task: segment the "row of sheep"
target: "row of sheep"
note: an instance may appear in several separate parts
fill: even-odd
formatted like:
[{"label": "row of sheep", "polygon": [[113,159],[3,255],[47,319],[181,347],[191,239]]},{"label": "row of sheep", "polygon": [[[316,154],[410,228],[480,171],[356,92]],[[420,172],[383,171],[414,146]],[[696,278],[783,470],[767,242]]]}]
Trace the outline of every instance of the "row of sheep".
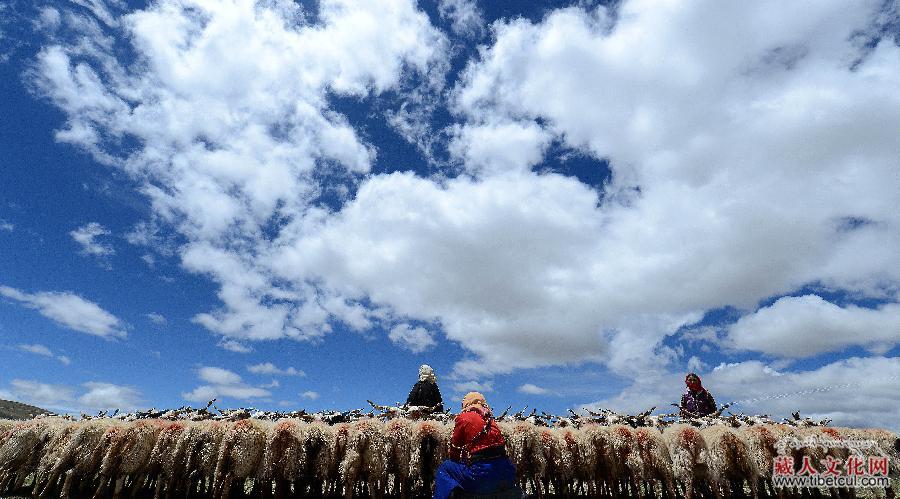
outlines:
[{"label": "row of sheep", "polygon": [[[234,421],[172,421],[150,419],[128,422],[106,417],[76,422],[64,418],[48,417],[22,422],[0,421],[0,493],[16,493],[42,497],[228,497],[246,494],[255,497],[304,495],[314,497],[430,497],[434,470],[445,455],[453,424],[431,420],[365,418],[333,425],[321,421],[245,419]],[[845,448],[778,448],[775,443],[785,438],[824,437],[833,440],[873,440],[878,447],[864,452],[889,456],[893,475],[900,460],[897,436],[889,431],[772,424],[732,427],[720,424],[701,428],[680,422],[662,428],[591,424],[560,427],[539,426],[527,421],[509,419],[497,422],[505,436],[508,454],[517,468],[521,486],[535,495],[585,495],[593,497],[648,496],[681,497],[729,497],[744,494],[745,488],[753,497],[771,494],[772,462],[779,453],[792,454],[798,463],[807,455],[816,465],[828,456],[846,459],[851,451]]]}]

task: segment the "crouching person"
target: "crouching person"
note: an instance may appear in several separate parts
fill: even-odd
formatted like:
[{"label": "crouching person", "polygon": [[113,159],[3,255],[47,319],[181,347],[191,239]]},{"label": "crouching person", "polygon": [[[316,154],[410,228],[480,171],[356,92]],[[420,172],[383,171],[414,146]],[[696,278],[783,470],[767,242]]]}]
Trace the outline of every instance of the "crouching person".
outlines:
[{"label": "crouching person", "polygon": [[472,391],[463,398],[461,413],[455,418],[455,425],[450,444],[450,459],[444,461],[437,469],[435,479],[434,499],[443,499],[463,497],[519,498],[522,494],[515,485],[516,470],[505,451],[505,441],[486,401],[482,394]]}]

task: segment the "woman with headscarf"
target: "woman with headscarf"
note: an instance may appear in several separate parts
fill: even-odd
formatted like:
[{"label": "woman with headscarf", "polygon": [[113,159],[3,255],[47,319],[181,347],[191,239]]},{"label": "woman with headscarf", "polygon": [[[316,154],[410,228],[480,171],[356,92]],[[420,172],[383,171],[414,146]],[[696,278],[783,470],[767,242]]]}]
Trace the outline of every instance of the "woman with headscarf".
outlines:
[{"label": "woman with headscarf", "polygon": [[449,499],[456,489],[469,494],[489,494],[508,493],[510,497],[522,497],[515,484],[516,476],[515,467],[506,454],[505,441],[486,401],[483,395],[477,392],[470,392],[463,399],[461,413],[456,417],[454,429],[450,443],[450,459],[444,461],[436,471],[435,482],[434,499]]},{"label": "woman with headscarf", "polygon": [[433,369],[427,364],[419,367],[419,377],[408,396],[407,401],[407,406],[422,406],[435,408],[435,412],[443,412],[442,398]]},{"label": "woman with headscarf", "polygon": [[681,398],[680,413],[681,417],[697,417],[710,415],[718,409],[714,398],[702,385],[700,377],[694,373],[690,373],[686,376],[685,381],[687,388]]}]

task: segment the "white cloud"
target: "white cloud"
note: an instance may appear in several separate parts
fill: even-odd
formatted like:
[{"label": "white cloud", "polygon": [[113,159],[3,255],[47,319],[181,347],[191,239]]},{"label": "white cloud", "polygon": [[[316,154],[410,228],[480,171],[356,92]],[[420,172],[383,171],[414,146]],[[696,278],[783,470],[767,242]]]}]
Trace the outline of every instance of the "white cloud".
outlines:
[{"label": "white cloud", "polygon": [[189,392],[182,393],[182,397],[191,402],[204,403],[215,398],[227,397],[243,401],[267,397],[272,393],[264,388],[250,386],[245,383],[238,374],[223,368],[204,366],[198,370],[199,379],[209,384],[201,385]]},{"label": "white cloud", "polygon": [[482,13],[475,0],[439,0],[438,5],[438,11],[441,18],[449,20],[451,24],[451,30],[459,36],[477,37],[481,36],[485,28],[485,23]]},{"label": "white cloud", "polygon": [[887,304],[873,309],[854,306],[841,307],[814,295],[781,298],[771,305],[741,318],[729,327],[727,335],[722,344],[742,350],[752,350],[778,356],[793,357],[810,357],[821,353],[837,351],[852,345],[860,345],[882,354],[900,342],[900,304]]},{"label": "white cloud", "polygon": [[453,384],[453,391],[460,393],[475,391],[485,393],[493,392],[493,382],[481,382],[474,380],[462,382]]},{"label": "white cloud", "polygon": [[[613,13],[604,7],[555,9],[536,24],[522,18],[494,23],[495,38],[469,66],[453,93],[453,108],[465,122],[452,129],[452,153],[474,177],[449,178],[443,170],[429,180],[406,173],[367,176],[374,154],[345,118],[328,110],[328,94],[363,98],[396,88],[410,70],[432,78],[447,43],[411,2],[320,2],[320,25],[310,26],[293,3],[276,1],[258,7],[226,1],[214,10],[180,0],[130,15],[122,26],[144,64],[121,64],[109,50],[56,43],[42,50],[36,70],[40,86],[68,116],[57,139],[77,144],[142,179],[157,222],[169,226],[188,242],[178,250],[185,268],[219,282],[222,308],[196,317],[196,323],[233,340],[280,339],[319,341],[339,321],[358,331],[381,323],[419,320],[435,324],[478,358],[457,368],[502,370],[598,360],[618,374],[634,375],[678,358],[661,340],[710,310],[730,306],[748,310],[765,298],[791,293],[811,283],[889,302],[900,277],[900,214],[896,209],[898,143],[891,132],[900,126],[900,49],[888,38],[869,48],[865,35],[876,33],[879,1],[867,1],[850,10],[836,0],[795,7],[772,1],[739,3],[626,1]],[[609,165],[613,177],[603,186],[588,186],[571,177],[530,171],[553,141]],[[313,200],[326,188],[354,192],[338,210],[318,208]],[[111,156],[123,136],[140,145],[127,159]],[[325,164],[332,179],[325,187],[315,178]],[[511,147],[501,147],[497,137],[510,137]]]},{"label": "white cloud", "polygon": [[200,379],[207,382],[219,385],[233,385],[241,382],[241,377],[237,374],[231,371],[222,368],[214,367],[201,367],[198,372]]},{"label": "white cloud", "polygon": [[17,346],[19,350],[38,355],[54,358],[64,365],[71,365],[71,360],[68,356],[62,355],[56,356],[49,348],[44,345],[38,344],[21,344]]},{"label": "white cloud", "polygon": [[37,344],[21,344],[17,347],[23,351],[43,356],[53,357],[52,351],[47,347],[43,345]]},{"label": "white cloud", "polygon": [[[141,64],[133,64],[131,54],[120,61],[100,28],[89,31],[70,43],[59,35],[40,52],[34,73],[37,86],[67,114],[68,120],[56,139],[87,149],[99,161],[124,169],[139,181],[154,210],[150,226],[158,224],[174,230],[186,244],[178,250],[186,270],[207,275],[219,283],[223,308],[196,317],[196,322],[213,331],[238,339],[267,339],[285,337],[315,341],[330,330],[330,321],[344,321],[353,328],[369,328],[364,307],[320,294],[311,284],[274,282],[270,269],[262,268],[255,261],[282,241],[264,235],[273,221],[302,220],[320,191],[319,173],[351,186],[369,169],[377,151],[360,139],[345,117],[327,108],[331,97],[361,98],[395,89],[413,72],[440,83],[446,39],[411,0],[382,0],[359,3],[346,0],[327,0],[317,3],[317,24],[311,24],[300,4],[286,0],[266,2],[173,0],[152,5],[123,17],[116,34],[129,41]],[[125,157],[118,156],[122,139],[138,145]],[[147,231],[136,231],[128,241],[148,245]]]},{"label": "white cloud", "polygon": [[15,229],[15,226],[11,223],[7,222],[6,220],[0,219],[0,231],[4,231],[11,232]]},{"label": "white cloud", "polygon": [[78,398],[78,403],[83,407],[96,410],[106,410],[119,409],[124,411],[136,409],[142,402],[140,392],[136,389],[131,387],[102,382],[89,382],[82,385],[89,390]]},{"label": "white cloud", "polygon": [[706,365],[699,357],[695,356],[691,356],[688,360],[687,365],[687,371],[692,372],[700,372],[706,370]]},{"label": "white cloud", "polygon": [[118,25],[117,16],[110,10],[122,10],[125,6],[124,2],[120,0],[71,0],[72,2],[81,6],[89,10],[95,17],[108,26],[114,27]]},{"label": "white cloud", "polygon": [[252,348],[240,342],[224,338],[216,345],[228,351],[236,353],[249,353],[253,351]]},{"label": "white cloud", "polygon": [[157,325],[167,325],[167,319],[161,314],[153,312],[145,314],[145,315],[150,321]]},{"label": "white cloud", "polygon": [[111,245],[98,241],[99,237],[108,236],[112,233],[100,224],[96,222],[91,222],[69,233],[72,238],[81,246],[81,254],[88,256],[104,257],[116,254]]},{"label": "white cloud", "polygon": [[421,353],[434,346],[436,342],[433,338],[432,334],[426,329],[422,327],[413,327],[408,324],[398,324],[391,329],[388,336],[392,342],[415,353]]},{"label": "white cloud", "polygon": [[[768,414],[777,419],[790,416],[793,411],[800,411],[803,416],[833,419],[835,425],[900,429],[896,416],[896,408],[900,402],[900,358],[873,357],[869,358],[851,358],[834,362],[811,370],[779,371],[759,361],[749,361],[719,365],[710,372],[701,374],[703,384],[714,396],[719,404],[736,401],[732,411],[750,414]],[[677,403],[684,388],[684,373],[670,372],[638,380],[617,396],[587,405],[634,412],[656,406],[665,413],[674,410],[668,403]]]},{"label": "white cloud", "polygon": [[474,174],[488,175],[509,171],[526,172],[535,165],[541,162],[552,135],[536,123],[508,122],[492,122],[455,128],[453,139],[449,146],[450,153],[457,159],[462,161],[468,171]]},{"label": "white cloud", "polygon": [[728,333],[722,344],[736,349],[757,351],[777,356],[794,357],[808,357],[826,352],[837,351],[852,345],[860,345],[882,353],[900,343],[900,304],[887,304],[873,309],[854,306],[841,307],[814,295],[781,298],[771,305],[741,318],[728,328]]},{"label": "white cloud", "polygon": [[306,376],[305,372],[292,367],[282,369],[269,362],[248,366],[247,367],[248,371],[255,374],[265,374],[277,376]]},{"label": "white cloud", "polygon": [[0,286],[0,295],[16,301],[29,308],[35,309],[44,316],[67,328],[77,331],[105,338],[123,338],[127,336],[124,323],[119,319],[96,304],[86,300],[75,294],[68,292],[40,292],[31,294],[6,286]]},{"label": "white cloud", "polygon": [[69,387],[61,385],[54,385],[31,380],[13,379],[10,383],[9,392],[10,398],[46,409],[57,409],[71,403],[74,399],[74,390]]},{"label": "white cloud", "polygon": [[520,393],[528,394],[533,395],[544,395],[550,392],[546,389],[541,387],[530,383],[526,383],[518,387],[517,390]]},{"label": "white cloud", "polygon": [[311,400],[315,400],[319,398],[320,394],[318,392],[312,391],[306,391],[302,393],[301,392],[301,397]]}]

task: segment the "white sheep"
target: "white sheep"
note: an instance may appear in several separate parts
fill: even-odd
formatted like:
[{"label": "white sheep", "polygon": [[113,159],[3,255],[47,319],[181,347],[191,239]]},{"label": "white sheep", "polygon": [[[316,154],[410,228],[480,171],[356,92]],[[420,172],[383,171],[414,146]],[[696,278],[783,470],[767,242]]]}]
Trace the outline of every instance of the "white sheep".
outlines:
[{"label": "white sheep", "polygon": [[652,480],[659,480],[669,497],[675,497],[674,478],[671,460],[668,449],[660,431],[655,428],[642,427],[635,430],[635,442],[642,464],[642,478],[645,484],[651,487],[651,494],[656,496],[652,489]]},{"label": "white sheep", "polygon": [[[677,483],[684,487],[684,499],[691,499],[699,482],[707,479],[709,475],[708,468],[708,450],[705,440],[698,429],[690,425],[678,423],[667,427],[663,432],[663,438],[668,448],[672,464],[673,475]],[[721,494],[715,489],[716,499],[721,499]]]},{"label": "white sheep", "polygon": [[435,473],[442,460],[446,458],[450,439],[452,435],[453,425],[446,424],[432,420],[424,420],[415,422],[412,436],[413,440],[409,466],[410,470],[410,478],[413,483],[413,488],[421,495],[428,496],[432,495]]},{"label": "white sheep", "polygon": [[266,445],[268,429],[272,426],[271,422],[248,419],[243,419],[234,423],[227,429],[222,442],[217,459],[213,489],[215,497],[227,498],[235,481],[240,480],[242,485],[246,485],[244,481],[255,476],[257,468],[261,464]]},{"label": "white sheep", "polygon": [[722,425],[715,425],[700,430],[706,443],[709,454],[707,461],[711,483],[716,494],[720,490],[729,496],[740,495],[733,487],[743,488],[743,481],[747,479],[754,499],[758,497],[757,467],[749,452],[747,444],[736,431],[729,427]]},{"label": "white sheep", "polygon": [[370,496],[377,499],[381,497],[386,479],[384,439],[380,421],[370,418],[365,418],[355,422],[350,425],[346,446],[346,450],[340,465],[340,475],[345,488],[344,492],[346,499],[351,499],[356,484],[359,479],[367,485]]}]

